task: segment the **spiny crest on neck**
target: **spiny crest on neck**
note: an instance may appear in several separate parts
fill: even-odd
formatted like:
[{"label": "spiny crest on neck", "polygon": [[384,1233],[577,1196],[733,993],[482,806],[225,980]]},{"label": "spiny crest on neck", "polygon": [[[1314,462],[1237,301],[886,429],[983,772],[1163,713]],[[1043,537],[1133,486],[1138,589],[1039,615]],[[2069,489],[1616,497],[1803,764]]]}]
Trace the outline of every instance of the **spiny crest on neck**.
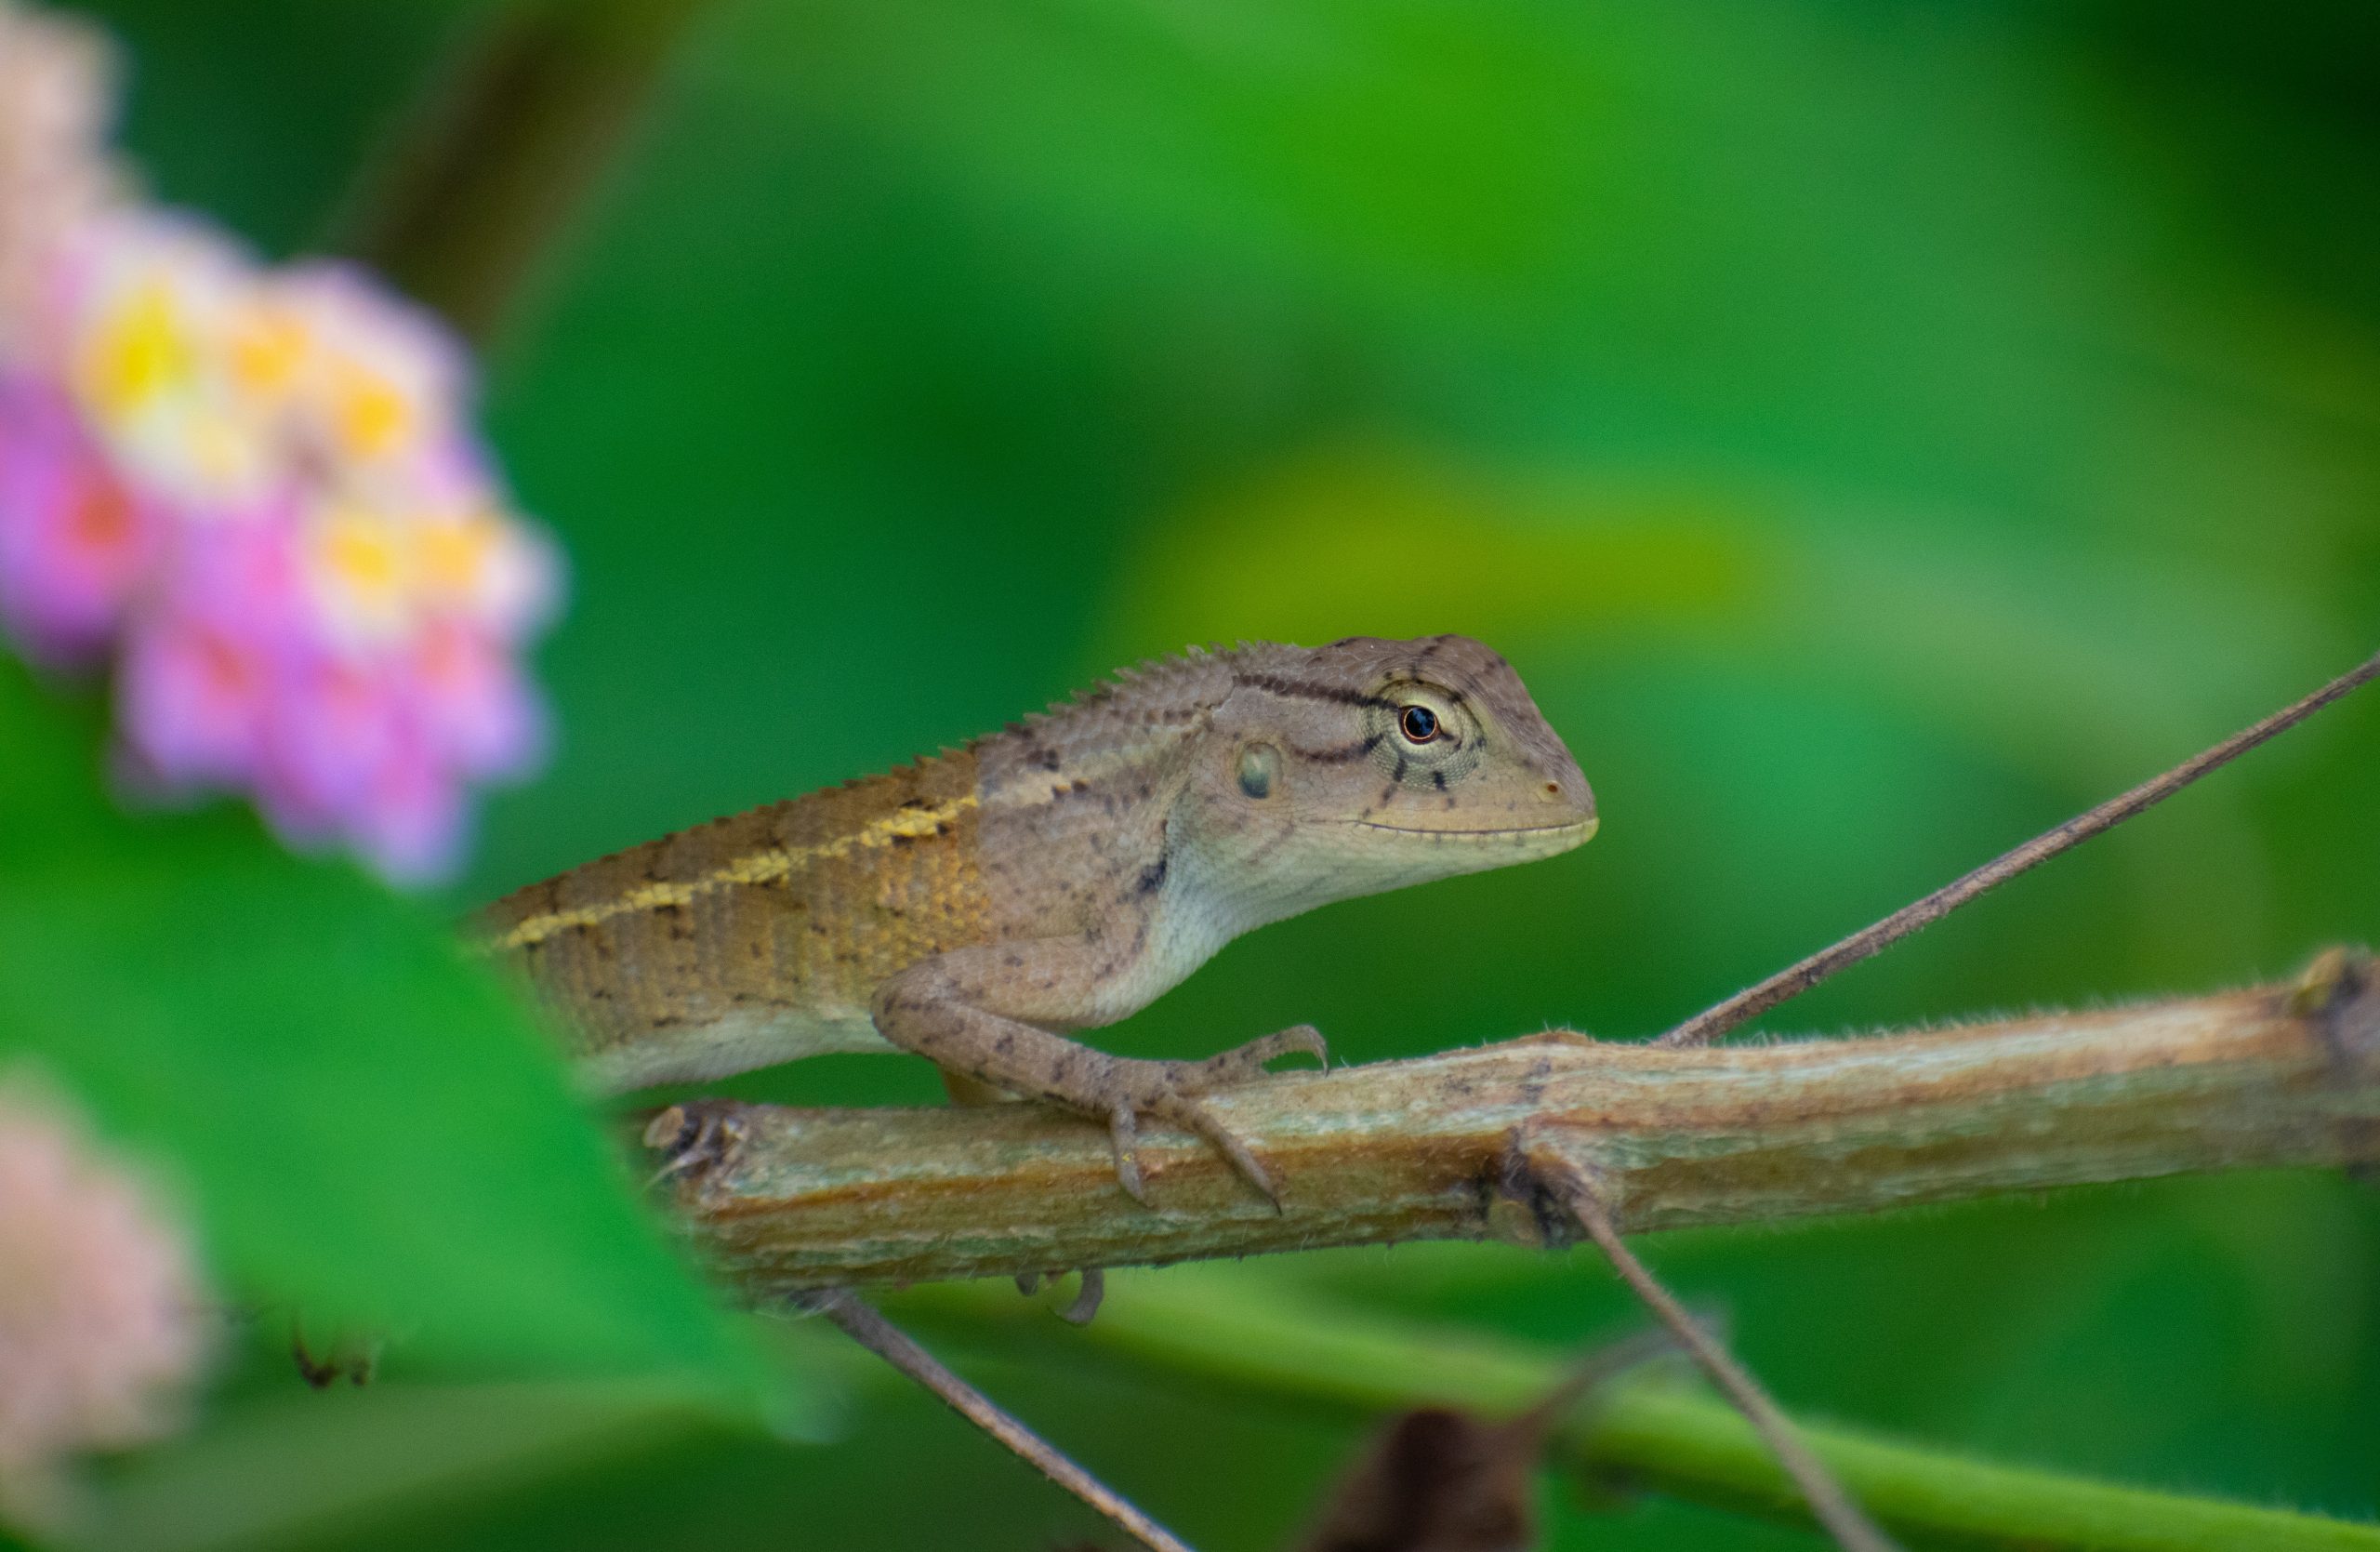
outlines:
[{"label": "spiny crest on neck", "polygon": [[1115,748],[1150,741],[1168,741],[1196,724],[1227,695],[1234,682],[1234,663],[1250,645],[1243,643],[1238,650],[1189,646],[1183,654],[1151,658],[1120,670],[1075,695],[1011,723],[977,745],[1014,741],[1041,757],[1091,738]]},{"label": "spiny crest on neck", "polygon": [[1117,672],[1082,692],[973,743],[990,790],[996,788],[1037,788],[1043,777],[1051,783],[1078,783],[1091,777],[1104,782],[1124,771],[1165,763],[1203,728],[1236,683],[1236,663],[1249,648],[1243,642],[1239,651],[1193,647],[1175,657],[1156,657]]}]

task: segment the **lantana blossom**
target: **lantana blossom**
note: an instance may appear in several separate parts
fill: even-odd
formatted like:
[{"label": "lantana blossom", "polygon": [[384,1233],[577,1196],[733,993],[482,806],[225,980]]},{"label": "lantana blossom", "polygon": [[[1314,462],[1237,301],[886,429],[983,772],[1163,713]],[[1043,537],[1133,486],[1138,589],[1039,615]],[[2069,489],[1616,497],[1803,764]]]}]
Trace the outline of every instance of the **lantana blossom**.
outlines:
[{"label": "lantana blossom", "polygon": [[99,657],[118,632],[138,593],[157,567],[167,527],[165,512],[122,480],[62,395],[38,381],[0,379],[0,612],[30,657],[67,667]]},{"label": "lantana blossom", "polygon": [[18,1069],[0,1074],[0,1520],[39,1527],[61,1519],[70,1496],[69,1470],[74,1454],[143,1442],[173,1428],[214,1345],[218,1321],[185,1226],[146,1180],[101,1148],[57,1090]]},{"label": "lantana blossom", "polygon": [[42,320],[50,250],[90,215],[118,198],[121,171],[112,161],[91,152],[101,140],[112,97],[112,59],[102,38],[92,30],[17,6],[0,2],[0,354],[24,345],[8,333]]},{"label": "lantana blossom", "polygon": [[321,260],[268,266],[203,218],[88,192],[129,187],[99,137],[103,107],[60,101],[106,79],[83,29],[0,0],[1,77],[46,83],[39,114],[0,104],[0,626],[30,657],[51,667],[115,670],[119,766],[147,793],[243,789],[289,843],[348,846],[399,882],[436,879],[458,861],[472,784],[521,777],[542,756],[547,719],[519,656],[549,619],[559,592],[559,558],[516,512],[470,420],[471,364],[448,331],[358,267]]}]

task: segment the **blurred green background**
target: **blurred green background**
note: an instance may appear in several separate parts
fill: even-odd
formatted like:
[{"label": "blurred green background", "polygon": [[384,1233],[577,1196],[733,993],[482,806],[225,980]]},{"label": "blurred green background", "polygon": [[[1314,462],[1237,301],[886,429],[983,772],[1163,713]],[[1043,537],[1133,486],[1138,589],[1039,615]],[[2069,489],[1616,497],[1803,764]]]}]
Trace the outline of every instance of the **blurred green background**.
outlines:
[{"label": "blurred green background", "polygon": [[[562,731],[549,776],[496,802],[456,909],[612,848],[951,743],[1185,641],[1468,631],[1510,656],[1595,784],[1606,828],[1580,855],[1322,910],[1242,942],[1111,1039],[1131,1054],[1194,1054],[1303,1020],[1364,1061],[1560,1026],[1640,1038],[2229,731],[2380,646],[2380,14],[2367,4],[1829,0],[719,0],[700,7],[636,134],[508,317],[489,362],[489,420],[520,494],[569,550],[573,605],[542,660]],[[1678,1289],[1732,1310],[1739,1349],[1792,1408],[2001,1457],[2359,1517],[2380,1506],[2380,1200],[2340,1178],[2228,1177],[1646,1242]],[[395,1347],[375,1389],[313,1397],[263,1343],[199,1439],[124,1476],[126,1544],[397,1547],[1049,1546],[1089,1520],[933,1404],[854,1369],[839,1438],[811,1448],[585,1389],[446,1395]],[[2380,938],[2380,701],[2350,704],[2159,812],[1793,1005],[1778,1027],[1833,1029],[2201,989],[2288,973],[2328,942]],[[135,68],[126,137],[165,200],[211,209],[274,254],[310,250],[350,216],[358,174],[483,7],[390,0],[109,0]],[[1362,1426],[958,1330],[940,1333],[1004,1399],[1202,1547],[1278,1546]],[[1603,1269],[1489,1247],[1420,1247],[1245,1267],[1380,1308],[1563,1345],[1629,1317]],[[1667,1503],[1555,1510],[1562,1548],[1786,1548],[1811,1538]],[[739,1094],[837,1103],[936,1100],[924,1063],[843,1056],[737,1081]],[[230,1461],[278,1503],[195,1513],[175,1477]]]}]

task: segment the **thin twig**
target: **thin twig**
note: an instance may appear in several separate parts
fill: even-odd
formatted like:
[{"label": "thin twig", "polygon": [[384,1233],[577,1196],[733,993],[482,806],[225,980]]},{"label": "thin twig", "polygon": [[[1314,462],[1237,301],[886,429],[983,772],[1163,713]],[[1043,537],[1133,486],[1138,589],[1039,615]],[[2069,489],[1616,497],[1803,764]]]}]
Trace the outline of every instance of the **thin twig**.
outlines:
[{"label": "thin twig", "polygon": [[849,1291],[838,1291],[819,1296],[812,1305],[853,1338],[937,1397],[956,1412],[1152,1552],[1193,1552],[1190,1547],[932,1357],[923,1347]]},{"label": "thin twig", "polygon": [[2003,882],[2142,812],[2289,728],[2380,674],[2378,655],[2312,694],[2167,772],[2037,837],[1885,918],[1721,1002],[1663,1034],[1654,1043],[1664,1048],[1705,1044],[1933,922]]},{"label": "thin twig", "polygon": [[[1557,1427],[1583,1398],[1613,1382],[1630,1371],[1665,1358],[1674,1358],[1680,1350],[1676,1339],[1667,1331],[1646,1329],[1593,1347],[1576,1362],[1541,1399],[1519,1414],[1506,1420],[1502,1427],[1514,1438],[1540,1438]],[[1708,1334],[1722,1322],[1716,1314],[1697,1314],[1689,1310],[1686,1317]]]},{"label": "thin twig", "polygon": [[1532,1144],[1523,1133],[1514,1150],[1529,1182],[1553,1193],[1611,1262],[1621,1278],[1758,1433],[1803,1494],[1813,1515],[1846,1552],[1898,1552],[1895,1544],[1876,1528],[1823,1463],[1807,1448],[1793,1426],[1751,1373],[1705,1330],[1626,1246],[1590,1175],[1554,1138]]}]

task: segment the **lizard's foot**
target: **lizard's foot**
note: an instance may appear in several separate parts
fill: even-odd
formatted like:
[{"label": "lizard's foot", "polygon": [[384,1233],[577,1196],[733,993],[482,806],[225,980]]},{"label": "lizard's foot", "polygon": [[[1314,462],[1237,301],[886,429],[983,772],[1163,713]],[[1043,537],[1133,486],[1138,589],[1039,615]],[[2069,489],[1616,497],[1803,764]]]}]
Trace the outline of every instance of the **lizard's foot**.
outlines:
[{"label": "lizard's foot", "polygon": [[[1104,1268],[1096,1267],[1080,1268],[1079,1284],[1076,1297],[1059,1313],[1059,1318],[1072,1324],[1088,1324],[1103,1303],[1104,1293]],[[1037,1293],[1046,1279],[1053,1283],[1064,1275],[1063,1269],[1045,1273],[1036,1271],[1015,1274],[1013,1280],[1021,1294],[1029,1297]]]},{"label": "lizard's foot", "polygon": [[307,1386],[318,1390],[326,1388],[344,1376],[355,1387],[366,1386],[376,1379],[382,1344],[377,1337],[359,1338],[345,1333],[335,1333],[327,1348],[318,1353],[308,1340],[300,1322],[293,1317],[290,1345],[291,1358]]},{"label": "lizard's foot", "polygon": [[1100,1085],[1110,1096],[1107,1107],[1111,1143],[1119,1184],[1137,1200],[1151,1206],[1137,1159],[1138,1127],[1142,1118],[1163,1121],[1198,1135],[1223,1155],[1236,1172],[1280,1211],[1282,1202],[1272,1179],[1256,1156],[1199,1101],[1203,1095],[1267,1076],[1264,1064],[1284,1055],[1303,1052],[1328,1064],[1327,1043],[1312,1026],[1301,1026],[1268,1036],[1199,1062],[1148,1061],[1109,1057]]},{"label": "lizard's foot", "polygon": [[662,1155],[664,1162],[649,1179],[649,1187],[680,1175],[695,1176],[727,1163],[744,1140],[744,1126],[726,1102],[697,1101],[691,1104],[671,1106],[654,1115],[641,1136],[645,1147]]}]

